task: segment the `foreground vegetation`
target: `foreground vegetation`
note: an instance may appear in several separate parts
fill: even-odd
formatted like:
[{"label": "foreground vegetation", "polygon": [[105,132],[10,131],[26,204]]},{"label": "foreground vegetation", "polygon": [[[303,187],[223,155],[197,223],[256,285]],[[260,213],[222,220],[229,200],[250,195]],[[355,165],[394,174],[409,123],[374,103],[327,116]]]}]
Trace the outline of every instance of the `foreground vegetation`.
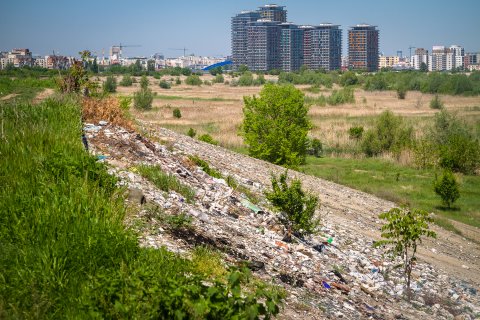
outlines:
[{"label": "foreground vegetation", "polygon": [[201,250],[194,254],[195,259],[187,260],[162,249],[157,250],[140,248],[135,233],[124,226],[123,221],[126,213],[122,190],[116,187],[116,179],[108,175],[105,166],[84,151],[81,140],[81,110],[76,100],[63,98],[62,100],[48,100],[41,105],[13,104],[1,106],[0,158],[0,241],[0,319],[83,318],[87,319],[114,318],[177,319],[192,318],[201,319],[250,318],[277,313],[281,294],[259,283],[244,290],[249,278],[248,271],[224,268],[225,272],[218,272],[218,262],[215,270],[205,267],[210,255]]}]

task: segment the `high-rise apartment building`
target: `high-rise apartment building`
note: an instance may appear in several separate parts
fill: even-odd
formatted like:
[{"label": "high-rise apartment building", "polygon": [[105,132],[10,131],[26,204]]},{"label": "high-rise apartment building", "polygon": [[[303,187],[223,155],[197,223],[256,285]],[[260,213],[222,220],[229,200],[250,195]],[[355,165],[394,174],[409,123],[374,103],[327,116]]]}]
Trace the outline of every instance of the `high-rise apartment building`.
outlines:
[{"label": "high-rise apartment building", "polygon": [[258,11],[261,15],[262,19],[267,19],[269,20],[278,22],[283,23],[287,22],[287,11],[286,11],[284,6],[280,6],[275,4],[266,4],[268,5],[261,6]]},{"label": "high-rise apartment building", "polygon": [[260,13],[256,11],[243,11],[232,18],[231,23],[231,32],[232,60],[235,67],[242,65],[248,65],[248,33],[247,28],[250,23],[259,20],[261,17]]},{"label": "high-rise apartment building", "polygon": [[312,69],[313,64],[312,61],[312,32],[314,29],[314,27],[310,25],[305,25],[298,27],[303,30],[304,43],[303,46],[303,58],[304,62],[303,63],[307,68]]},{"label": "high-rise apartment building", "polygon": [[288,72],[295,71],[299,70],[304,63],[304,58],[303,60],[304,52],[304,31],[296,25],[289,23],[283,23],[280,25],[281,29],[281,69]]},{"label": "high-rise apartment building", "polygon": [[443,46],[433,46],[431,55],[429,55],[429,60],[428,65],[429,71],[443,71],[447,70],[447,52],[449,52],[449,49],[448,49]]},{"label": "high-rise apartment building", "polygon": [[274,69],[281,69],[281,39],[282,29],[279,23],[277,22],[266,19],[261,19],[254,22],[250,22],[247,28],[248,38],[247,44],[248,48],[248,68],[253,71],[266,71]]},{"label": "high-rise apartment building", "polygon": [[352,26],[348,32],[348,41],[349,67],[355,69],[363,69],[369,71],[377,71],[379,63],[379,30],[374,26],[363,24]]},{"label": "high-rise apartment building", "polygon": [[308,68],[315,70],[321,69],[328,70],[337,70],[341,68],[342,40],[342,31],[338,25],[328,24],[321,24],[309,31],[310,35],[309,43],[310,47],[309,51],[310,53]]},{"label": "high-rise apartment building", "polygon": [[429,55],[428,51],[423,48],[418,48],[415,50],[415,54],[411,57],[411,66],[416,70],[420,70],[423,62],[428,68],[429,60]]},{"label": "high-rise apartment building", "polygon": [[[453,45],[451,46],[450,47],[450,51],[453,57],[452,58],[452,67],[455,68],[463,68],[464,66],[464,59],[465,53],[464,48],[458,45]],[[448,69],[446,70],[452,70],[450,69],[446,68]]]}]

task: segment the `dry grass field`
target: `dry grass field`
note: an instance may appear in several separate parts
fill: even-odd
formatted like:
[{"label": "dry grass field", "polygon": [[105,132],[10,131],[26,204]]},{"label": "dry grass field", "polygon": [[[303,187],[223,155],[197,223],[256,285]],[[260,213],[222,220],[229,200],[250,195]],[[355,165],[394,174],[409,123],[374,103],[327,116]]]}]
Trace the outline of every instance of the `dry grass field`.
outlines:
[{"label": "dry grass field", "polygon": [[[163,89],[159,87],[159,79],[149,78],[151,89],[157,94],[151,111],[134,113],[136,117],[164,126],[180,133],[186,133],[190,127],[196,130],[198,134],[209,133],[223,146],[236,149],[241,149],[243,145],[242,138],[237,135],[242,119],[243,96],[257,95],[262,87],[234,87],[224,84],[193,86],[186,85],[182,76],[182,85],[172,85],[172,89]],[[375,121],[375,116],[388,109],[399,115],[404,116],[409,123],[414,127],[416,135],[422,135],[434,114],[439,111],[430,108],[429,104],[434,95],[417,92],[408,92],[405,100],[398,100],[394,91],[370,92],[359,89],[355,89],[355,103],[335,106],[311,106],[310,115],[314,125],[312,136],[320,139],[327,150],[340,150],[344,156],[349,156],[349,150],[354,150],[356,142],[351,140],[348,135],[348,129],[353,126],[364,126],[366,130]],[[441,98],[448,110],[455,111],[473,125],[480,123],[480,97],[446,96],[441,95]],[[118,95],[132,95],[138,88],[138,83],[131,87],[117,87]],[[310,96],[315,97],[322,94],[328,96],[332,90],[323,88],[319,94],[313,94],[308,91],[309,85],[296,86]],[[172,115],[173,108],[180,108],[182,116],[179,120]],[[214,77],[210,75],[203,75],[202,80],[212,81]],[[165,76],[162,79],[174,82],[175,77]],[[275,76],[267,76],[266,80],[275,80]],[[226,82],[232,80],[229,76],[225,76]]]}]

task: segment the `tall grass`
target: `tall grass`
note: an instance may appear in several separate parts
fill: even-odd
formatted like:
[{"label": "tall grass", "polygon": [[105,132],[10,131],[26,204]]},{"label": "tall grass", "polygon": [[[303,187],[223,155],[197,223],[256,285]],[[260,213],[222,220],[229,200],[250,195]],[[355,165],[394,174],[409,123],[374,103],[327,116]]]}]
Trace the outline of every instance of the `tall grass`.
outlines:
[{"label": "tall grass", "polygon": [[197,272],[191,262],[166,251],[140,248],[135,234],[122,225],[125,212],[121,190],[117,189],[115,179],[107,174],[105,167],[84,151],[81,141],[80,108],[74,100],[58,101],[49,100],[35,107],[28,105],[3,105],[0,110],[0,319],[78,318],[82,319],[101,318],[212,318],[245,317],[247,311],[259,310],[257,301],[265,301],[264,313],[275,314],[281,297],[274,292],[258,292],[239,295],[241,283],[239,279],[246,279],[243,272],[233,271],[228,275],[230,280],[210,280],[208,287],[204,282],[205,277]]}]

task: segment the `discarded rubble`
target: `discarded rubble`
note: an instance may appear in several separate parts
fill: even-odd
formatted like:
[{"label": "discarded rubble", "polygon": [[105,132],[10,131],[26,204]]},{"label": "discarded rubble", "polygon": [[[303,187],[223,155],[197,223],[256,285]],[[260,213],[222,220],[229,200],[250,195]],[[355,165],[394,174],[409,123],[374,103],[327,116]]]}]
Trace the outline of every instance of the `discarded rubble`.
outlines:
[{"label": "discarded rubble", "polygon": [[[342,228],[325,218],[319,235],[302,240],[293,236],[289,242],[282,241],[287,231],[265,201],[254,205],[238,188],[231,188],[225,180],[211,177],[187,158],[185,149],[171,138],[176,136],[162,128],[161,135],[168,145],[163,145],[138,134],[106,123],[86,125],[85,132],[92,154],[106,156],[98,160],[109,164],[111,173],[120,179],[120,184],[129,187],[128,201],[140,208],[134,217],[129,217],[129,225],[138,229],[142,246],[157,248],[164,246],[175,253],[186,254],[196,245],[208,245],[223,253],[226,261],[232,264],[244,264],[259,277],[285,287],[288,292],[283,311],[279,318],[292,319],[420,319],[474,319],[480,316],[480,301],[477,287],[473,284],[442,273],[429,264],[420,262],[415,266],[412,277],[413,298],[411,304],[404,299],[404,278],[396,263],[385,259],[381,248],[372,248],[373,239]],[[136,171],[138,165],[160,166],[165,173],[171,174],[195,191],[195,199],[191,204],[181,195],[173,191],[161,191]],[[225,177],[230,176],[242,187],[259,196],[267,186],[257,179],[248,179],[236,172],[226,172],[221,168],[217,168]],[[191,228],[170,229],[164,226],[160,215],[174,216],[184,214],[191,218]],[[372,205],[381,207],[380,203]]]}]

